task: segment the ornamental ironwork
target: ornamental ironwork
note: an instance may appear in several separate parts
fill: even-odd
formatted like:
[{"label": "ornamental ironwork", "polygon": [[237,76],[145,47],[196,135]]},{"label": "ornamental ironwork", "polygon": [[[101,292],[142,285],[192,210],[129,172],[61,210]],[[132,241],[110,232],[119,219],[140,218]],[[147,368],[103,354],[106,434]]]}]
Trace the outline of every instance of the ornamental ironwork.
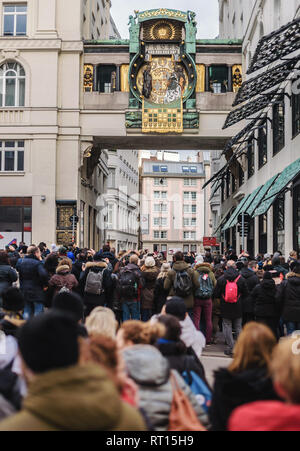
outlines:
[{"label": "ornamental ironwork", "polygon": [[250,74],[294,52],[300,48],[300,18],[295,20],[282,27],[278,30],[264,37],[260,40],[253,58],[247,73]]},{"label": "ornamental ironwork", "polygon": [[228,115],[224,125],[223,130],[253,115],[267,107],[270,103],[275,95],[279,95],[277,91],[273,91],[260,97],[249,103],[239,108],[234,110]]},{"label": "ornamental ironwork", "polygon": [[241,89],[239,90],[234,102],[233,105],[234,106],[238,105],[263,92],[283,82],[290,74],[300,59],[300,57],[297,57],[274,68],[263,73],[263,74],[243,83]]},{"label": "ornamental ironwork", "polygon": [[238,144],[241,138],[242,138],[252,130],[255,126],[258,119],[255,119],[252,121],[236,135],[230,140],[226,143],[224,150],[222,153],[222,155],[223,155],[229,151],[234,145]]}]

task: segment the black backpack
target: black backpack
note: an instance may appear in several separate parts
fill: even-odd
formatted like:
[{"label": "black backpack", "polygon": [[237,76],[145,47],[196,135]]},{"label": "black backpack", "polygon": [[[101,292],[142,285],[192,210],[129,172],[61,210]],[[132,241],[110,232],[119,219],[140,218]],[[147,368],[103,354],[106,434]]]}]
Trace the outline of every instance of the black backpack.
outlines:
[{"label": "black backpack", "polygon": [[128,269],[125,269],[120,272],[119,279],[119,286],[120,294],[121,298],[128,299],[128,300],[137,298],[138,294],[138,287],[137,278],[136,274],[132,271]]},{"label": "black backpack", "polygon": [[193,284],[190,276],[186,270],[182,270],[184,271],[176,271],[176,273],[174,283],[174,291],[176,295],[176,296],[180,297],[185,298],[191,295],[193,290]]}]

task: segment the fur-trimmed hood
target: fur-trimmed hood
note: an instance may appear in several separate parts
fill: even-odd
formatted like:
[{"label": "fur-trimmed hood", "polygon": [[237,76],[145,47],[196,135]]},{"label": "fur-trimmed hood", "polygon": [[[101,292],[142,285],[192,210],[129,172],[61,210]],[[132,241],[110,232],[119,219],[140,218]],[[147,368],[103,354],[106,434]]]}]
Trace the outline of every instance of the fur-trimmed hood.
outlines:
[{"label": "fur-trimmed hood", "polygon": [[194,269],[199,271],[205,273],[213,272],[213,269],[211,264],[206,262],[202,263],[195,264]]},{"label": "fur-trimmed hood", "polygon": [[56,274],[60,275],[64,275],[69,273],[71,272],[71,268],[67,265],[61,265],[56,268]]},{"label": "fur-trimmed hood", "polygon": [[101,268],[106,269],[108,265],[106,264],[108,263],[99,261],[97,262],[87,262],[85,266],[85,269],[96,268],[94,267],[98,268]]}]

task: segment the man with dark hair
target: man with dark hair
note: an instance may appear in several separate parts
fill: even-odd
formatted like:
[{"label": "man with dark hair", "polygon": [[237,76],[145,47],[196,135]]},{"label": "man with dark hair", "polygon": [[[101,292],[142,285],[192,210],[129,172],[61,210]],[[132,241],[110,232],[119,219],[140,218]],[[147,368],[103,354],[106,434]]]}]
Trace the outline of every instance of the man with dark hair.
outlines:
[{"label": "man with dark hair", "polygon": [[58,310],[62,312],[66,312],[72,315],[77,322],[82,322],[84,318],[84,304],[82,298],[78,294],[70,292],[65,291],[58,294],[53,298],[52,308]]},{"label": "man with dark hair", "polygon": [[291,272],[287,274],[286,278],[279,287],[279,300],[281,305],[282,311],[282,317],[287,327],[287,332],[289,336],[294,332],[300,330],[300,260],[298,261],[294,261],[291,265]]},{"label": "man with dark hair", "polygon": [[96,254],[100,257],[99,258],[103,260],[108,259],[112,266],[114,274],[118,269],[118,265],[119,261],[111,251],[110,245],[109,244],[105,244],[107,245],[104,245],[101,251]]},{"label": "man with dark hair", "polygon": [[168,314],[176,317],[179,321],[182,328],[181,339],[189,349],[190,346],[199,360],[201,356],[203,348],[205,347],[206,341],[204,336],[201,332],[197,330],[193,322],[188,314],[186,304],[182,298],[174,296],[168,299],[162,311],[162,314]]},{"label": "man with dark hair", "polygon": [[254,312],[254,307],[252,301],[252,299],[250,295],[252,291],[260,282],[258,277],[253,269],[253,261],[250,266],[249,260],[245,257],[242,257],[240,260],[242,264],[242,268],[240,270],[240,274],[245,280],[248,290],[249,295],[244,299],[243,308],[243,325],[249,322],[254,321],[255,317]]},{"label": "man with dark hair", "polygon": [[194,304],[194,293],[197,288],[199,288],[198,274],[193,270],[189,264],[184,261],[184,257],[183,253],[179,251],[175,254],[173,258],[174,262],[172,269],[168,273],[165,279],[164,285],[164,289],[169,292],[169,296],[177,296],[183,298],[185,302],[187,308],[190,314],[192,315]]},{"label": "man with dark hair", "polygon": [[83,430],[87,431],[144,430],[144,424],[140,415],[135,409],[121,401],[118,391],[114,384],[109,378],[107,372],[98,365],[79,365],[78,324],[69,316],[56,311],[51,311],[31,319],[22,327],[19,337],[19,346],[22,362],[23,371],[28,384],[28,396],[24,399],[21,411],[0,423],[0,431],[70,431]]},{"label": "man with dark hair", "polygon": [[35,246],[30,246],[24,259],[19,259],[16,266],[16,270],[19,272],[20,288],[24,296],[25,300],[24,318],[27,319],[33,315],[37,315],[44,311],[45,295],[43,288],[48,284],[49,276],[42,262],[40,249]]}]

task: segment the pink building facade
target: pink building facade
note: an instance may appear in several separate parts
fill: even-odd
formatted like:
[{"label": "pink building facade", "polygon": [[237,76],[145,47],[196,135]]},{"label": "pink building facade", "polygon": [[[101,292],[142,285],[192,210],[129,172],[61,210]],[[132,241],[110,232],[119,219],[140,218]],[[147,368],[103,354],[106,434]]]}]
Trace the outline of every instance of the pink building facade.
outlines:
[{"label": "pink building facade", "polygon": [[140,210],[141,214],[141,240],[143,248],[153,252],[166,252],[171,255],[178,250],[198,253],[203,252],[203,237],[207,236],[210,222],[211,222],[209,204],[206,191],[201,189],[210,173],[210,168],[208,164],[197,162],[178,162],[159,160],[153,158],[142,160],[140,172],[141,182]]}]

